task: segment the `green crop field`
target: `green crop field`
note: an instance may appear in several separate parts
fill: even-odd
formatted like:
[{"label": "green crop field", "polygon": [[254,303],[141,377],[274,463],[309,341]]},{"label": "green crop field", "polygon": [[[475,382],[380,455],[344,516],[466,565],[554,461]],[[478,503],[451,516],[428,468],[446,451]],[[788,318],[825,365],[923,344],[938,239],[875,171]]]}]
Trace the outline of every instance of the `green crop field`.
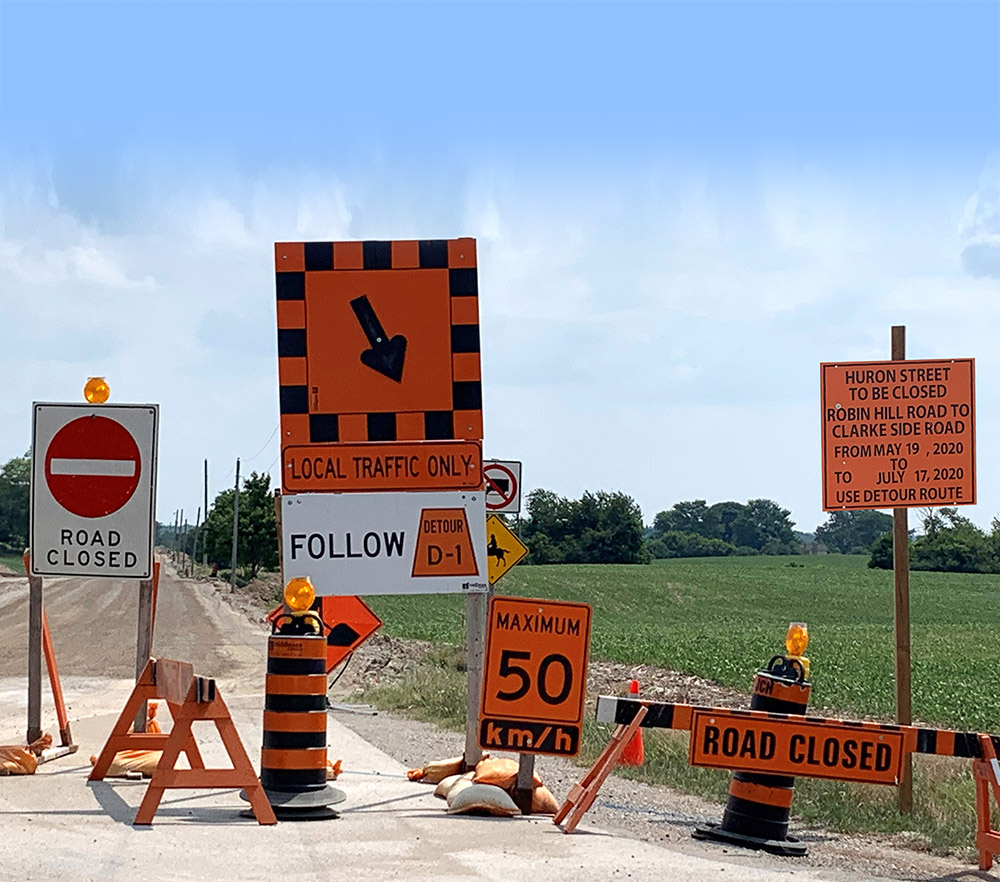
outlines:
[{"label": "green crop field", "polygon": [[[658,561],[649,566],[581,565],[518,567],[499,583],[498,593],[587,602],[594,608],[591,657],[667,667],[748,691],[754,672],[782,649],[788,622],[805,621],[810,629],[812,706],[848,715],[891,719],[894,711],[894,625],[892,572],[867,569],[865,556],[823,556],[702,558]],[[925,723],[1000,732],[1000,576],[914,572],[910,576],[913,716]],[[464,642],[463,598],[449,596],[368,598],[389,634],[455,644]]]}]

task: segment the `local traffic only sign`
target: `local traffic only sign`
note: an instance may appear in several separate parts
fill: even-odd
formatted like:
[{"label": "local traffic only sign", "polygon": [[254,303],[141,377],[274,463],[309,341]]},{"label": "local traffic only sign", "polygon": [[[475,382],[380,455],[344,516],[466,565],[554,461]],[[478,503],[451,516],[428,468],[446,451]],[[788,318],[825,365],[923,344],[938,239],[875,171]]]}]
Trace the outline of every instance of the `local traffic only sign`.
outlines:
[{"label": "local traffic only sign", "polygon": [[88,405],[35,403],[33,415],[32,468],[30,522],[31,574],[38,576],[77,576],[152,579],[158,415],[158,405]]},{"label": "local traffic only sign", "polygon": [[976,502],[974,359],[946,359],[942,360],[835,363],[821,363],[823,450],[823,510],[828,511],[972,504]]},{"label": "local traffic only sign", "polygon": [[483,474],[486,484],[486,507],[489,512],[515,514],[520,513],[521,491],[521,462],[504,462],[492,460],[483,464]]},{"label": "local traffic only sign", "polygon": [[485,667],[479,728],[479,745],[485,749],[571,756],[579,752],[582,725],[592,608],[586,604],[503,597],[493,597],[490,604]]},{"label": "local traffic only sign", "polygon": [[403,493],[297,494],[282,497],[282,529],[284,578],[309,576],[319,595],[348,595],[487,592],[489,586],[487,577],[484,494],[480,489],[474,492]]},{"label": "local traffic only sign", "polygon": [[478,441],[426,442],[399,444],[390,443],[289,445],[283,449],[283,488],[287,493],[322,492],[430,491],[442,489],[478,490],[483,486],[481,445]]}]

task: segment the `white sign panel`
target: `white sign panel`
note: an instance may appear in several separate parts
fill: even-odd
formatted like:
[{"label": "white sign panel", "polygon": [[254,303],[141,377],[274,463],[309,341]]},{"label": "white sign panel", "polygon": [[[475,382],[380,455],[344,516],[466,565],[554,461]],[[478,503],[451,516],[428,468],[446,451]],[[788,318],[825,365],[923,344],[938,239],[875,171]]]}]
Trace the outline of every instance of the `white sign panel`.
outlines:
[{"label": "white sign panel", "polygon": [[34,404],[33,418],[32,467],[30,525],[31,574],[38,576],[69,576],[152,579],[158,416],[158,405]]},{"label": "white sign panel", "polygon": [[513,462],[492,460],[483,462],[483,470],[486,488],[486,507],[489,512],[515,514],[520,513],[521,493],[521,462]]},{"label": "white sign panel", "polygon": [[282,496],[282,531],[284,578],[308,575],[319,595],[346,595],[487,592],[488,588],[484,495],[482,491],[451,491],[443,492],[357,493],[343,494],[325,493]]}]

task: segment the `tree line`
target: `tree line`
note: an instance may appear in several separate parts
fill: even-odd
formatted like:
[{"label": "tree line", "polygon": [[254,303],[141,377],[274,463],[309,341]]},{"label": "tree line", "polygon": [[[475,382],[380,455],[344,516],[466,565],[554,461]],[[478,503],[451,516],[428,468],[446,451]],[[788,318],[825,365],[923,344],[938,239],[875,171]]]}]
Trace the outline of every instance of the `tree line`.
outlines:
[{"label": "tree line", "polygon": [[[892,517],[877,511],[843,511],[831,513],[812,535],[796,533],[789,511],[770,499],[752,499],[747,502],[686,500],[656,514],[651,526],[645,526],[641,509],[632,497],[620,492],[585,492],[579,500],[566,499],[549,490],[539,489],[527,495],[526,518],[519,533],[531,552],[526,563],[647,563],[656,558],[784,554],[812,552],[870,553],[869,567],[892,568]],[[993,519],[990,532],[981,529],[953,508],[922,509],[922,536],[911,536],[910,563],[913,570],[1000,573],[1000,519]],[[249,579],[278,565],[277,531],[270,475],[253,472],[243,480],[240,492],[237,564]],[[176,534],[169,525],[157,524],[157,542],[189,554],[194,552],[223,569],[230,566],[235,491],[231,488],[219,492],[199,529]],[[28,543],[31,454],[11,459],[0,468],[0,554],[20,554]]]}]

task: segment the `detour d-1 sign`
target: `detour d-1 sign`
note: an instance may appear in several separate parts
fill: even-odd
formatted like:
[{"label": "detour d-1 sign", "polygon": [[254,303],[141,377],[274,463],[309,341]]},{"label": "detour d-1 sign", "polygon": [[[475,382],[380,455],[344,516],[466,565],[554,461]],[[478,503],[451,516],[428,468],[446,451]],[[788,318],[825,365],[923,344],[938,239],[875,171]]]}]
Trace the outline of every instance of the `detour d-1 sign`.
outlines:
[{"label": "detour d-1 sign", "polygon": [[158,410],[157,405],[87,405],[35,403],[33,425],[30,537],[32,576],[57,575],[151,579],[155,493]]}]

